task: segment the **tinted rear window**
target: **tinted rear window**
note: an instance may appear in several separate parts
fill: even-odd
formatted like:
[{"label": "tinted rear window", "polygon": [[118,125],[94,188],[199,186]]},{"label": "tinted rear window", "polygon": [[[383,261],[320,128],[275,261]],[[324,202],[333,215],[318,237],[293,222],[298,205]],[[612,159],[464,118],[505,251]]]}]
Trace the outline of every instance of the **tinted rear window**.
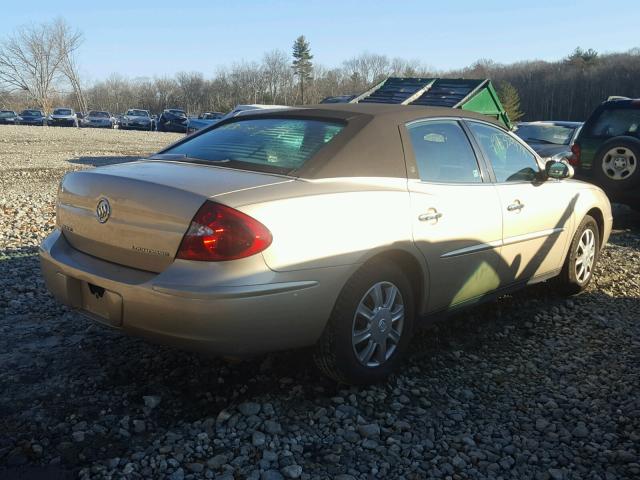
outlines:
[{"label": "tinted rear window", "polygon": [[336,122],[316,120],[284,118],[248,119],[225,124],[197,136],[162,153],[165,154],[182,154],[187,157],[203,161],[218,162],[226,166],[282,173],[287,173],[300,168],[321,148],[330,142],[344,128],[344,124]]},{"label": "tinted rear window", "polygon": [[591,123],[589,134],[595,137],[610,137],[626,135],[640,136],[640,109],[636,108],[614,108],[603,110],[597,119]]}]

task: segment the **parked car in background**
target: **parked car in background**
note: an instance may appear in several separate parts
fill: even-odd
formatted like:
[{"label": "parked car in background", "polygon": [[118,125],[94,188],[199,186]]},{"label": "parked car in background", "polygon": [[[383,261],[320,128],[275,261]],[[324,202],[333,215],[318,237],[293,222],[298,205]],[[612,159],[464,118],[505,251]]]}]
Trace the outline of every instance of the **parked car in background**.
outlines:
[{"label": "parked car in background", "polygon": [[0,110],[0,124],[7,124],[14,125],[16,121],[17,115],[15,111],[5,110]]},{"label": "parked car in background", "polygon": [[205,112],[198,116],[198,119],[207,120],[214,120],[222,118],[225,114],[221,112]]},{"label": "parked car in background", "polygon": [[381,381],[394,369],[410,341],[417,319],[432,318],[556,276],[559,292],[578,293],[590,283],[601,249],[608,239],[612,223],[609,201],[597,186],[568,179],[573,169],[564,162],[544,162],[521,140],[489,117],[459,109],[370,104],[334,104],[284,110],[247,111],[187,137],[147,160],[67,173],[58,190],[56,228],[39,247],[42,269],[48,288],[58,300],[87,314],[90,318],[132,334],[228,356],[244,356],[313,345],[315,362],[326,375],[340,382],[359,384]]},{"label": "parked car in background", "polygon": [[515,134],[521,138],[540,155],[543,159],[566,160],[571,154],[571,147],[576,139],[583,122],[559,121],[537,121],[535,122],[521,122],[516,125]]},{"label": "parked car in background", "polygon": [[96,110],[88,112],[87,116],[82,119],[80,124],[84,127],[103,128],[114,128],[116,120],[109,112],[103,111],[94,111]]},{"label": "parked car in background", "polygon": [[155,121],[148,110],[138,109],[128,109],[124,115],[122,115],[119,121],[119,128],[122,129],[127,130],[131,129],[153,131],[156,127]]},{"label": "parked car in background", "polygon": [[78,127],[79,125],[77,116],[73,109],[69,108],[57,108],[53,110],[52,114],[47,117],[47,124],[51,126]]},{"label": "parked car in background", "polygon": [[599,105],[584,124],[572,148],[573,154],[569,162],[575,166],[578,175],[601,186],[613,200],[630,205],[636,209],[640,209],[640,99],[617,98],[606,101]]},{"label": "parked car in background", "polygon": [[156,127],[158,131],[169,132],[186,133],[189,120],[185,111],[180,109],[165,109],[159,117]]},{"label": "parked car in background", "polygon": [[356,98],[356,95],[341,95],[337,96],[330,96],[326,97],[320,102],[321,104],[334,103],[348,103],[355,98]]},{"label": "parked car in background", "polygon": [[45,117],[44,112],[38,109],[26,109],[19,113],[16,119],[16,124],[22,125],[39,126],[44,126],[47,122],[46,115]]}]

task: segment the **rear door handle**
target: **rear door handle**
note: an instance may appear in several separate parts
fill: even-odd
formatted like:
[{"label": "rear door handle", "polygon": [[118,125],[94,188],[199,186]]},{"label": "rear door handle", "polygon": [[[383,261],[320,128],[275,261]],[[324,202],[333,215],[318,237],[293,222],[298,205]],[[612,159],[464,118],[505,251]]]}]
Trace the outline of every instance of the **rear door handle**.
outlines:
[{"label": "rear door handle", "polygon": [[418,217],[420,221],[436,221],[441,218],[443,214],[439,212],[429,212],[431,213],[422,214]]},{"label": "rear door handle", "polygon": [[509,205],[508,204],[507,210],[510,211],[519,211],[523,209],[524,208],[524,204],[520,203],[519,201],[515,201],[515,202]]}]

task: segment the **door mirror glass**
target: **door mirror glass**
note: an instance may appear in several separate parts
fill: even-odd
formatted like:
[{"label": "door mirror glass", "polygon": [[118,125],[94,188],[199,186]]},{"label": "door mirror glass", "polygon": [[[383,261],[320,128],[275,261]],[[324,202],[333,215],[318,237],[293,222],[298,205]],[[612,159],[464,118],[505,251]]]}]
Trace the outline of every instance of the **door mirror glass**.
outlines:
[{"label": "door mirror glass", "polygon": [[551,160],[546,163],[545,168],[546,173],[549,178],[560,179],[564,179],[573,177],[573,168],[565,162],[560,162]]}]

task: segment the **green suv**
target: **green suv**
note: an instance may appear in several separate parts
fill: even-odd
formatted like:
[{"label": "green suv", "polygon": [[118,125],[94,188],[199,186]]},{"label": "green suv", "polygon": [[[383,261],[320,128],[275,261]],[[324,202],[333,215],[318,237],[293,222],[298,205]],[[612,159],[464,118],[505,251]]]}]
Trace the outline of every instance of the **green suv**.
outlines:
[{"label": "green suv", "polygon": [[577,176],[597,184],[615,201],[628,204],[636,209],[640,207],[640,99],[617,98],[600,104],[585,123],[572,148],[573,154],[568,161],[575,167]]}]

